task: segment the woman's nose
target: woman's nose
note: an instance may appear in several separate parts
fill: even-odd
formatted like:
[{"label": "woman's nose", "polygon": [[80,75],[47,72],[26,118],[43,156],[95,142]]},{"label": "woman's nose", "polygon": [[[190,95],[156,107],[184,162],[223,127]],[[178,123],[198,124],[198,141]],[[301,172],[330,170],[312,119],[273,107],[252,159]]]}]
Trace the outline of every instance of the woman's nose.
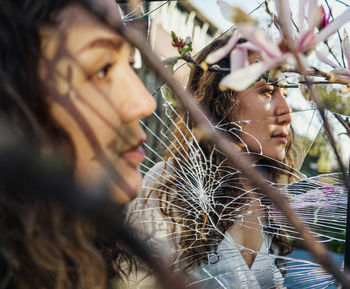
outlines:
[{"label": "woman's nose", "polygon": [[150,115],[154,111],[156,107],[156,103],[154,99],[150,94],[134,71],[130,68],[129,72],[123,76],[123,91],[120,91],[119,94],[123,94],[123,104],[121,108],[121,118],[123,122],[129,122],[143,118]]},{"label": "woman's nose", "polygon": [[276,123],[279,124],[284,125],[288,125],[291,123],[292,119],[291,113],[291,109],[286,99],[281,90],[280,88],[276,93],[276,102],[275,111]]}]

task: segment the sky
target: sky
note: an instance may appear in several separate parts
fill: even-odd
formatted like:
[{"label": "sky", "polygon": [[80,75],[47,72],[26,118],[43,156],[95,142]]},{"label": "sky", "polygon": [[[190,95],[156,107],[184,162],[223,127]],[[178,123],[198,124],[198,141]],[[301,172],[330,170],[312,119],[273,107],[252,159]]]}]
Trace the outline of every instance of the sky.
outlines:
[{"label": "sky", "polygon": [[[216,0],[187,0],[190,2],[200,9],[203,14],[215,23],[224,31],[228,29],[232,26],[231,22],[224,19],[221,14],[219,7]],[[254,9],[259,5],[261,1],[255,0],[246,1],[228,0],[227,2],[238,6],[248,13]],[[236,4],[239,3],[239,5]]]}]

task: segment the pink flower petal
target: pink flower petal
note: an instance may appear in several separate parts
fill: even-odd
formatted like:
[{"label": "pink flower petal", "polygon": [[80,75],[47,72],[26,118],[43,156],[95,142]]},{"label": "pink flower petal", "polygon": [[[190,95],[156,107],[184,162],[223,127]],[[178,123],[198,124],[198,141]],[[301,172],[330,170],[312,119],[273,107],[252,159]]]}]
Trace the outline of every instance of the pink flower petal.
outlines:
[{"label": "pink flower petal", "polygon": [[238,47],[237,47],[231,52],[230,57],[230,65],[231,71],[235,71],[239,69],[241,69],[249,65],[248,52],[246,48]]},{"label": "pink flower petal", "polygon": [[250,42],[243,42],[245,43],[241,43],[236,46],[239,47],[244,48],[249,51],[261,52],[261,49],[254,44]]},{"label": "pink flower petal", "polygon": [[321,53],[319,51],[315,50],[316,55],[318,59],[322,62],[323,62],[328,65],[334,68],[338,67],[339,66],[330,60],[325,56]]},{"label": "pink flower petal", "polygon": [[232,5],[231,5],[226,2],[222,0],[218,0],[217,3],[220,8],[221,12],[225,19],[231,22],[233,22],[233,19],[232,19],[234,16],[232,8]]},{"label": "pink flower petal", "polygon": [[301,33],[305,32],[305,8],[307,0],[299,0],[299,5],[298,18],[299,30]]},{"label": "pink flower petal", "polygon": [[341,47],[344,53],[345,58],[346,56],[348,70],[350,70],[350,47],[349,38],[347,33],[345,29],[344,32],[344,36]]},{"label": "pink flower petal", "polygon": [[211,53],[206,57],[205,62],[209,64],[214,64],[216,63],[228,55],[238,42],[240,36],[238,32],[236,30],[235,32],[231,37],[225,46],[222,47],[218,49]]},{"label": "pink flower petal", "polygon": [[239,24],[237,23],[250,22],[255,23],[257,19],[255,19],[248,14],[246,13],[240,8],[236,6],[231,5],[226,2],[222,0],[218,0],[217,3],[219,5],[221,12],[225,19],[234,23]]},{"label": "pink flower petal", "polygon": [[309,3],[308,12],[308,24],[309,29],[314,29],[314,27],[318,27],[321,21],[322,17],[322,15],[320,7],[318,5],[317,0],[309,0],[308,3]]},{"label": "pink flower petal", "polygon": [[313,30],[314,30],[313,26],[312,28],[308,30],[299,37],[296,42],[298,51],[303,53],[304,52],[310,49],[314,44],[315,34]]},{"label": "pink flower petal", "polygon": [[317,34],[315,39],[314,41],[315,43],[313,44],[316,44],[323,41],[333,34],[343,25],[350,20],[350,8],[349,8],[328,25]]},{"label": "pink flower petal", "polygon": [[278,18],[283,32],[283,36],[287,39],[288,47],[289,45],[291,49],[294,44],[293,34],[292,21],[292,14],[289,5],[288,1],[282,0],[277,0],[279,1],[275,1],[278,13]]},{"label": "pink flower petal", "polygon": [[270,58],[278,58],[282,56],[282,54],[279,48],[275,45],[272,42],[267,36],[264,30],[255,25],[256,24],[244,23],[246,24],[241,24],[237,25],[237,29],[242,35],[244,37],[250,42],[254,44]]},{"label": "pink flower petal", "polygon": [[233,71],[223,79],[220,83],[220,89],[231,89],[237,91],[245,90],[264,73],[281,64],[285,59],[285,57],[282,57],[278,59],[271,59],[267,61],[254,63],[241,69]]}]

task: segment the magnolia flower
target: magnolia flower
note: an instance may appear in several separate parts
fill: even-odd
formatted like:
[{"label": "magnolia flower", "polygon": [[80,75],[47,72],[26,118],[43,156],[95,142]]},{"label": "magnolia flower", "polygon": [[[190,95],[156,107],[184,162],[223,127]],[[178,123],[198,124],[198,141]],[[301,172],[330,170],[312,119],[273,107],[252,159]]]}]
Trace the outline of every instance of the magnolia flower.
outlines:
[{"label": "magnolia flower", "polygon": [[[216,63],[230,53],[231,63],[231,73],[225,77],[220,84],[221,89],[225,89],[229,88],[237,91],[246,89],[263,74],[268,71],[277,68],[286,63],[294,65],[294,60],[293,53],[298,53],[300,58],[304,61],[304,54],[315,47],[318,43],[323,41],[338,30],[337,29],[350,19],[350,10],[346,11],[336,19],[327,25],[326,24],[330,17],[323,19],[322,9],[317,6],[317,0],[299,0],[299,35],[293,37],[293,30],[291,18],[292,14],[287,0],[276,0],[276,5],[278,14],[279,24],[283,33],[280,43],[275,44],[270,40],[265,31],[257,26],[257,22],[250,16],[244,13],[242,10],[232,6],[223,0],[218,0],[218,3],[225,18],[237,24],[237,28],[226,45],[209,55],[205,61],[208,65]],[[255,51],[261,55],[262,61],[254,63],[249,63],[248,58],[248,50]],[[315,27],[319,27],[321,22],[326,25],[317,35],[315,32]],[[247,39],[247,43],[237,43],[240,37]]]},{"label": "magnolia flower", "polygon": [[316,49],[316,55],[319,60],[330,66],[335,69],[331,70],[331,72],[334,76],[334,77],[338,78],[343,79],[350,82],[350,47],[349,38],[347,33],[345,29],[344,31],[344,35],[343,40],[341,46],[343,52],[346,59],[347,64],[347,68],[340,67],[340,66],[336,64],[318,51]]},{"label": "magnolia flower", "polygon": [[[289,38],[289,49],[301,53],[305,53],[315,48],[317,44],[324,41],[333,34],[343,25],[350,20],[350,9],[347,10],[333,21],[329,23],[329,16],[325,17],[324,8],[317,5],[317,0],[299,0],[299,13],[298,17],[299,25],[299,35],[293,38],[293,31],[291,17],[291,11],[289,7],[288,1],[282,0],[276,0],[278,14],[280,23],[284,32],[284,37]],[[324,25],[319,33],[315,33],[315,28],[320,27],[321,24]]]}]

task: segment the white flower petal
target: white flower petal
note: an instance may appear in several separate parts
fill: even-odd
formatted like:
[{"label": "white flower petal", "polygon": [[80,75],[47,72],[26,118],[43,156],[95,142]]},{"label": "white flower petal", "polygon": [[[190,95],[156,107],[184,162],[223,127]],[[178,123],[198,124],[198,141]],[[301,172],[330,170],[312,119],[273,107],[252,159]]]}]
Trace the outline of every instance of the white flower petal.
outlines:
[{"label": "white flower petal", "polygon": [[261,49],[254,44],[249,41],[250,42],[246,41],[248,42],[241,43],[237,45],[237,47],[241,47],[247,49],[245,50],[252,51],[261,52]]},{"label": "white flower petal", "polygon": [[210,65],[216,63],[228,55],[238,42],[240,36],[238,32],[236,30],[229,40],[226,45],[218,49],[211,53],[206,57],[205,62]]},{"label": "white flower petal", "polygon": [[288,46],[290,46],[290,48],[292,48],[294,44],[293,34],[292,21],[292,14],[289,5],[289,1],[281,0],[275,0],[278,13],[278,18],[283,32],[284,38],[288,39],[287,40]]},{"label": "white flower petal", "polygon": [[328,65],[334,68],[337,67],[339,66],[333,62],[334,61],[329,60],[326,56],[319,52],[320,51],[315,50],[316,55],[318,59],[322,62],[323,62]]},{"label": "white flower petal", "polygon": [[310,0],[308,1],[309,5],[308,14],[308,19],[309,29],[313,29],[313,28],[318,26],[322,18],[322,13],[320,8],[318,5],[317,0]]},{"label": "white flower petal", "polygon": [[220,82],[220,89],[231,89],[237,91],[245,90],[264,73],[268,71],[282,63],[285,57],[278,59],[271,59],[268,61],[254,63],[239,70],[233,71],[228,75]]},{"label": "white flower petal", "polygon": [[349,70],[350,68],[350,47],[349,38],[347,33],[345,29],[344,30],[344,36],[341,47],[345,57],[346,57],[347,62],[347,66]]},{"label": "white flower petal", "polygon": [[231,22],[233,22],[232,20],[233,16],[232,5],[231,5],[226,2],[222,0],[218,0],[217,3],[219,5],[221,12],[225,19]]},{"label": "white flower petal", "polygon": [[241,47],[237,47],[231,52],[230,57],[230,63],[231,71],[236,71],[236,70],[244,68],[244,67],[249,65],[248,53],[247,49]]},{"label": "white flower petal", "polygon": [[302,34],[305,30],[305,9],[306,1],[308,0],[299,0],[298,20],[299,28],[299,30]]},{"label": "white flower petal", "polygon": [[312,48],[315,42],[314,43],[315,36],[314,29],[312,26],[312,28],[303,33],[296,41],[296,46],[298,51],[303,53]]},{"label": "white flower petal", "polygon": [[270,58],[278,58],[282,56],[282,54],[280,50],[277,46],[272,43],[271,39],[268,38],[264,30],[253,24],[249,24],[248,23],[244,24],[237,25],[238,30],[242,35],[244,37],[250,42],[254,44]]},{"label": "white flower petal", "polygon": [[252,23],[256,23],[256,19],[252,17],[248,14],[246,13],[240,8],[236,6],[231,5],[226,2],[222,0],[218,0],[217,3],[219,5],[221,12],[226,19],[234,23],[248,23],[246,22]]}]

